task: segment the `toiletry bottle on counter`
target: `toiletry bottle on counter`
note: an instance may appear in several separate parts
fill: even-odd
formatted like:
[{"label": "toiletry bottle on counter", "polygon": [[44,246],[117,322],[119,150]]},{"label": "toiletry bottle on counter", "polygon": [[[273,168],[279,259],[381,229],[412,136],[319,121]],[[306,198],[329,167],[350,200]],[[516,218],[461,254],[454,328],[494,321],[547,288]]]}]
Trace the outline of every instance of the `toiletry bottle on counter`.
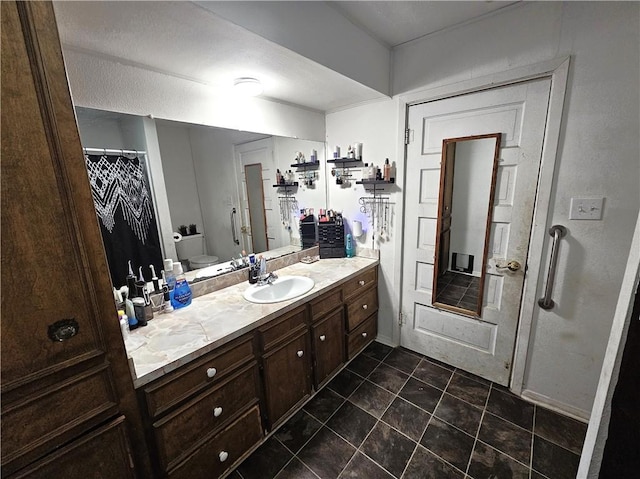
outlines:
[{"label": "toiletry bottle on counter", "polygon": [[166,281],[166,285],[168,286],[170,297],[172,297],[176,281],[174,271],[174,265],[172,259],[164,259],[163,263],[164,265],[164,277]]},{"label": "toiletry bottle on counter", "polygon": [[345,247],[346,256],[347,258],[351,258],[355,256],[355,250],[354,245],[352,240],[352,236],[351,234],[347,234],[346,236]]},{"label": "toiletry bottle on counter", "polygon": [[171,302],[172,306],[177,309],[185,307],[191,304],[192,298],[192,293],[182,269],[182,264],[178,262],[174,264],[175,285]]}]

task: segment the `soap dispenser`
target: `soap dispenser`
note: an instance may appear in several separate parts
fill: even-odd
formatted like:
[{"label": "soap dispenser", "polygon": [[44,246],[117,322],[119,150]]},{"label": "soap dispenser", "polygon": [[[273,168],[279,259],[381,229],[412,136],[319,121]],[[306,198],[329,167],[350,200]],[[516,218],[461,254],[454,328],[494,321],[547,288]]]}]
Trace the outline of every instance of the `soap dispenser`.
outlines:
[{"label": "soap dispenser", "polygon": [[182,264],[179,262],[175,262],[173,266],[175,277],[175,285],[173,294],[171,298],[171,303],[174,309],[179,309],[190,305],[192,301],[192,293],[183,271]]},{"label": "soap dispenser", "polygon": [[347,258],[351,258],[355,256],[355,248],[353,242],[351,233],[346,235],[345,248],[346,256]]}]

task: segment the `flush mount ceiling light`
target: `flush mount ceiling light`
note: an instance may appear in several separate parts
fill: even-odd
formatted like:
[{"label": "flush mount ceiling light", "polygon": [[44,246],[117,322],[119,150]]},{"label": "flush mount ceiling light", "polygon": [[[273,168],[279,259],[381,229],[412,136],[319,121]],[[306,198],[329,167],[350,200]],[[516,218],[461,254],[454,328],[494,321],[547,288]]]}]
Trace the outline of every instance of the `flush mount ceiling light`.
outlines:
[{"label": "flush mount ceiling light", "polygon": [[243,77],[241,78],[236,78],[234,81],[234,91],[240,95],[245,96],[255,96],[259,95],[263,92],[263,88],[259,80],[255,78],[247,77]]}]

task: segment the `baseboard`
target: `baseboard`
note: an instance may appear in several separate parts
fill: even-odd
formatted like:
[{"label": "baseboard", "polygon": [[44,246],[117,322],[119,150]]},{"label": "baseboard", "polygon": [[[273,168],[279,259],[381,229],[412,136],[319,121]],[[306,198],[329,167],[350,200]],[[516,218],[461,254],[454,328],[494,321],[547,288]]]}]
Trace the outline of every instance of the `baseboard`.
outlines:
[{"label": "baseboard", "polygon": [[395,347],[399,344],[395,344],[393,340],[391,338],[384,336],[378,334],[376,337],[376,341],[391,347]]},{"label": "baseboard", "polygon": [[544,395],[525,389],[522,392],[521,397],[535,404],[573,418],[581,422],[587,423],[589,422],[590,412],[561,402]]}]

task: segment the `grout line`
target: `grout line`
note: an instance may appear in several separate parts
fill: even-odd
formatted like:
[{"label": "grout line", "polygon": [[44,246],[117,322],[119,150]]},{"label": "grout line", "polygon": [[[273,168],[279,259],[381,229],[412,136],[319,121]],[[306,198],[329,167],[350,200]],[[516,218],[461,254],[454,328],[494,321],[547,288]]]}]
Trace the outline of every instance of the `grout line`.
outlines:
[{"label": "grout line", "polygon": [[529,463],[530,469],[529,473],[530,475],[530,479],[533,474],[533,464],[534,446],[535,432],[534,434],[535,429],[537,410],[535,403],[534,405],[533,417],[532,421],[531,440],[530,460]]},{"label": "grout line", "polygon": [[478,441],[479,435],[486,411],[491,391],[493,387],[492,381],[489,386],[489,391],[487,395],[481,418],[471,451],[471,452],[465,472],[466,475],[468,475],[469,470],[472,460],[476,445]]}]

